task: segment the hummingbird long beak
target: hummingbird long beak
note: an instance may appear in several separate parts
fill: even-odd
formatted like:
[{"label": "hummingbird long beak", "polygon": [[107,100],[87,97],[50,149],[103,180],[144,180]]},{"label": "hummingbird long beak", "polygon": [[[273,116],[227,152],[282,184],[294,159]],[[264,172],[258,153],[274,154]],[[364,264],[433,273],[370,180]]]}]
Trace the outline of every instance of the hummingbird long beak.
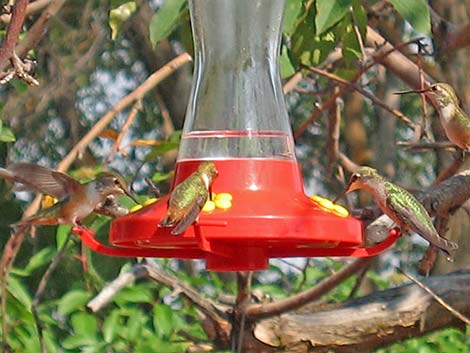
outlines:
[{"label": "hummingbird long beak", "polygon": [[351,184],[351,182],[343,189],[344,190],[340,192],[333,201],[333,203],[337,203],[337,201],[343,197],[349,190],[349,188]]},{"label": "hummingbird long beak", "polygon": [[418,93],[419,94],[428,92],[432,89],[429,87],[424,89],[418,90],[412,90],[400,91],[394,92],[394,94],[399,95],[414,93]]}]

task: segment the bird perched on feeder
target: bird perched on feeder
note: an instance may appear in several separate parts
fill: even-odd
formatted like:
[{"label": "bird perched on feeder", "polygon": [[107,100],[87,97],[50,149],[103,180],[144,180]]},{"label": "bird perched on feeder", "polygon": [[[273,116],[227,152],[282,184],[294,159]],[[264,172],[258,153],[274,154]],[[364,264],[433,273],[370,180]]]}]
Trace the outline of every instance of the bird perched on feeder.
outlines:
[{"label": "bird perched on feeder", "polygon": [[0,177],[21,185],[16,190],[28,190],[52,196],[58,200],[56,204],[40,211],[37,214],[19,221],[15,226],[68,224],[80,227],[80,221],[101,207],[105,207],[102,213],[113,213],[111,208],[117,205],[108,198],[113,195],[125,194],[135,200],[133,196],[127,191],[126,184],[122,177],[114,173],[108,172],[101,173],[92,181],[82,184],[73,178],[63,173],[30,163],[16,163],[4,168],[0,168]]},{"label": "bird perched on feeder", "polygon": [[195,172],[182,182],[175,187],[170,196],[168,204],[168,209],[164,219],[159,224],[159,226],[168,227],[176,226],[171,232],[172,235],[178,235],[182,233],[195,221],[204,205],[209,198],[211,193],[211,186],[218,172],[214,163],[209,161],[205,161],[200,164]]},{"label": "bird perched on feeder", "polygon": [[444,83],[435,83],[424,89],[420,90],[413,90],[397,92],[395,94],[422,93],[430,93],[435,99],[438,106],[438,110],[442,125],[449,140],[465,151],[470,151],[470,117],[463,111],[459,105],[459,101],[451,85]]},{"label": "bird perched on feeder", "polygon": [[404,233],[411,231],[415,232],[448,255],[450,250],[457,249],[458,245],[441,237],[436,230],[428,213],[422,204],[410,193],[406,190],[394,184],[383,177],[373,168],[362,166],[352,175],[348,184],[344,191],[337,197],[335,201],[348,192],[360,189],[366,190],[374,196],[376,202],[382,211],[396,223]]}]

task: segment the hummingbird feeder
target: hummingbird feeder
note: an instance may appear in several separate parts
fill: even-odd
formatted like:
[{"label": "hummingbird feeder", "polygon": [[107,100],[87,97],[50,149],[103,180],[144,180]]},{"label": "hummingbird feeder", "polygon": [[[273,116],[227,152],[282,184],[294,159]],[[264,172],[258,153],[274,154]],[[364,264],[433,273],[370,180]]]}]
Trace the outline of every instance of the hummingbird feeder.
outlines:
[{"label": "hummingbird feeder", "polygon": [[82,233],[82,240],[95,251],[114,256],[157,257],[188,259],[205,259],[207,269],[215,271],[237,271],[267,269],[269,257],[352,256],[362,257],[377,254],[393,244],[398,235],[392,233],[384,242],[370,247],[363,247],[363,227],[360,221],[322,206],[304,194],[300,169],[295,157],[294,144],[278,70],[282,19],[285,0],[190,0],[189,4],[194,41],[195,57],[194,79],[175,170],[173,188],[193,173],[202,161],[213,161],[219,173],[212,185],[212,191],[222,197],[214,208],[202,211],[196,221],[180,235],[171,235],[171,228],[158,226],[167,211],[168,195],[138,211],[112,221],[109,241],[111,246],[100,243],[86,231]]}]

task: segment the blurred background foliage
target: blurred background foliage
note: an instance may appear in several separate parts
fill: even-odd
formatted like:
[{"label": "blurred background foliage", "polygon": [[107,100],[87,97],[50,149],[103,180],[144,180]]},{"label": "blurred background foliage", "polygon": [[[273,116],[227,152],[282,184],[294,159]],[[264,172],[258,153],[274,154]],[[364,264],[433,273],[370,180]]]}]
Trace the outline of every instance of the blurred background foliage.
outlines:
[{"label": "blurred background foliage", "polygon": [[[187,0],[141,1],[110,0],[67,1],[58,14],[50,20],[46,34],[37,48],[28,54],[37,61],[36,77],[41,85],[30,87],[15,79],[1,87],[0,165],[26,160],[53,168],[103,114],[153,72],[184,51],[193,53]],[[121,292],[107,308],[94,315],[86,311],[85,305],[104,285],[138,260],[110,258],[95,254],[84,248],[76,237],[66,246],[66,255],[49,281],[39,307],[48,352],[180,352],[190,348],[190,337],[209,343],[196,310],[183,299],[157,283],[142,280]],[[345,79],[351,79],[360,69],[366,54],[362,44],[367,24],[378,31],[393,45],[422,35],[432,51],[437,49],[430,35],[429,12],[425,0],[362,1],[358,0],[286,0],[280,70],[285,81],[299,70],[300,64],[323,68]],[[117,170],[130,179],[137,175],[136,190],[145,195],[144,177],[153,178],[163,190],[167,190],[191,84],[191,66],[185,66],[177,71],[143,99],[137,118],[113,159],[108,161],[116,135],[130,112],[120,112],[106,131],[83,152],[70,171],[83,181],[105,167]],[[373,165],[386,175],[412,189],[421,189],[429,185],[438,173],[449,161],[449,152],[412,152],[396,146],[396,141],[408,141],[412,138],[409,128],[355,92],[343,96],[340,149],[356,163]],[[15,352],[40,352],[38,335],[30,307],[41,277],[67,236],[68,227],[37,229],[34,236],[26,239],[17,258],[9,281],[7,306],[8,342]],[[332,197],[343,185],[333,177],[334,165],[327,157],[328,119],[326,111],[296,141],[298,158],[302,165],[307,192]],[[253,289],[280,298],[307,288],[342,265],[342,261],[311,259],[295,261],[272,261],[270,270],[256,275]],[[404,280],[393,271],[394,265],[414,269],[424,247],[423,242],[401,241],[392,255],[381,258],[367,275],[368,288],[362,288],[357,295],[397,285]],[[306,75],[286,97],[294,132],[332,93],[335,85],[326,78]],[[156,260],[157,264],[213,298],[223,294],[235,295],[236,287],[231,275],[204,272],[202,263]],[[391,93],[406,87],[379,64],[361,78],[360,85],[418,122],[422,113],[420,98],[409,96],[399,99]],[[379,352],[470,352],[469,333],[447,328],[440,332],[394,345]],[[453,83],[466,109],[469,103],[470,87],[465,67],[467,49],[462,49],[452,60],[437,53],[424,59],[426,68],[438,80]],[[31,195],[12,193],[11,186],[0,180],[0,243],[3,247],[10,234],[9,224],[19,219]],[[453,24],[468,23],[468,1],[431,0],[430,5]],[[324,299],[335,302],[346,300],[355,282],[351,278]],[[110,221],[99,215],[86,222],[101,237],[106,237]],[[437,140],[444,138],[433,118],[433,134]],[[416,47],[410,46],[404,51],[415,59]],[[27,18],[25,32],[34,21],[33,15]],[[358,202],[366,206],[371,201],[362,196]]]}]

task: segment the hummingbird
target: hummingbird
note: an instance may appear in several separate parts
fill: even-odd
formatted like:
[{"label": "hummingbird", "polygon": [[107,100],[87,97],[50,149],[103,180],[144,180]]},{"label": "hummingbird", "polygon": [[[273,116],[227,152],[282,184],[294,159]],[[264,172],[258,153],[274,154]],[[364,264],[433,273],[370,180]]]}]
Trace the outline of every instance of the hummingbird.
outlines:
[{"label": "hummingbird", "polygon": [[70,224],[76,227],[81,227],[80,221],[95,211],[105,214],[113,214],[115,209],[122,213],[117,207],[113,195],[124,194],[137,201],[127,190],[126,184],[122,177],[112,172],[103,172],[97,175],[96,179],[83,184],[66,174],[31,163],[14,163],[5,168],[0,168],[0,177],[21,185],[15,190],[20,191],[28,190],[52,196],[58,200],[58,202],[32,216],[19,221],[13,226]]},{"label": "hummingbird", "polygon": [[170,196],[168,203],[168,209],[164,218],[159,224],[159,226],[167,227],[176,226],[171,232],[172,235],[178,235],[182,233],[195,221],[204,205],[210,196],[211,192],[211,186],[218,172],[214,163],[209,161],[205,161],[200,164],[195,172],[194,172],[186,179],[175,187]]},{"label": "hummingbird", "polygon": [[462,109],[459,105],[459,100],[454,90],[451,85],[444,83],[435,83],[424,89],[420,90],[414,90],[395,92],[397,94],[420,93],[429,93],[437,101],[438,110],[442,125],[449,140],[460,148],[465,151],[470,151],[470,118]]},{"label": "hummingbird", "polygon": [[346,193],[355,190],[362,189],[367,191],[373,195],[376,202],[382,211],[396,223],[402,232],[415,232],[448,255],[450,250],[457,249],[458,245],[441,237],[435,228],[430,216],[424,207],[411,193],[397,185],[392,183],[382,176],[374,169],[366,166],[362,166],[352,175],[346,188],[336,199],[337,200]]}]

